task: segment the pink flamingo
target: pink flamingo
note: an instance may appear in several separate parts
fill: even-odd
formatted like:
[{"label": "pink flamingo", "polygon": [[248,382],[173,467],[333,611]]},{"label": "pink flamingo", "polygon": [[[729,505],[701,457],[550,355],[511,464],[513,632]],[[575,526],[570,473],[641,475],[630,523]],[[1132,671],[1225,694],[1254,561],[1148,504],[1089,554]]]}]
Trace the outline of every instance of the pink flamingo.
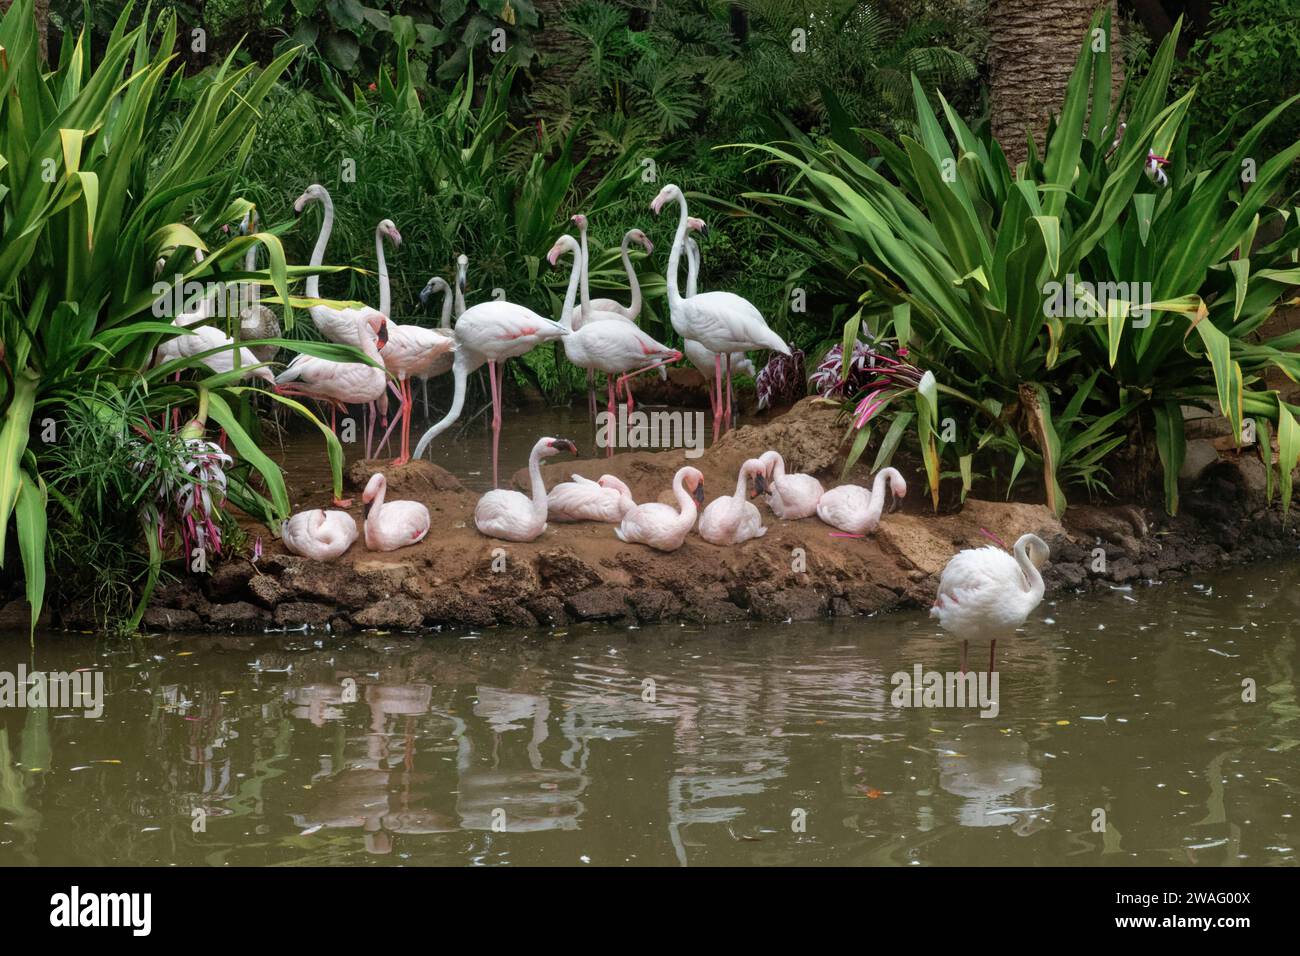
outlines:
[{"label": "pink flamingo", "polygon": [[571,481],[558,484],[548,491],[548,519],[560,522],[592,521],[616,523],[636,505],[627,485],[615,476],[607,474],[594,481],[573,473]]},{"label": "pink flamingo", "polygon": [[670,552],[679,549],[696,522],[699,507],[704,504],[704,477],[695,467],[687,466],[678,470],[673,480],[673,492],[678,504],[678,509],[656,502],[641,504],[626,513],[615,532],[620,541],[644,544],[661,551]]},{"label": "pink flamingo", "polygon": [[375,473],[370,479],[363,493],[364,513],[364,534],[367,548],[376,551],[391,551],[417,543],[425,537],[430,527],[430,518],[427,506],[418,502],[404,500],[385,502],[386,479],[383,473]]},{"label": "pink flamingo", "polygon": [[[565,336],[563,342],[568,360],[579,367],[605,372],[607,381],[608,411],[611,421],[615,413],[615,393],[633,376],[680,359],[681,353],[656,341],[629,321],[621,320],[598,321],[589,319],[582,328]],[[581,273],[581,254],[578,242],[569,234],[559,238],[548,254],[548,260],[554,266],[565,251],[575,255],[562,315],[567,328],[573,317],[572,305]],[[607,446],[607,454],[612,456],[614,448],[611,441]],[[628,408],[632,410],[632,400],[629,392]]]},{"label": "pink flamingo", "polygon": [[467,375],[484,364],[488,364],[493,407],[493,484],[499,485],[498,457],[502,399],[501,386],[505,360],[525,354],[537,345],[569,334],[568,329],[520,305],[493,299],[468,308],[457,320],[454,331],[456,347],[452,370],[455,380],[452,406],[444,417],[424,433],[414,451],[414,457],[421,457],[432,441],[458,419],[463,408]]},{"label": "pink flamingo", "polygon": [[[710,389],[709,395],[712,411],[717,414],[715,387],[717,356],[698,341],[691,339],[683,339],[683,351],[686,358],[699,372]],[[700,251],[696,240],[688,234],[686,239],[687,275],[685,298],[697,295],[700,264]],[[732,352],[728,358],[732,374],[738,373],[757,379],[757,371],[745,352]],[[688,229],[708,235],[708,227],[704,221],[694,217],[688,217]]]},{"label": "pink flamingo", "polygon": [[[682,337],[696,340],[715,353],[715,385],[718,401],[715,407],[714,438],[716,442],[723,419],[731,420],[731,398],[730,358],[731,352],[770,349],[789,356],[790,350],[781,337],[771,330],[756,307],[746,299],[729,292],[714,291],[683,298],[678,289],[678,271],[688,226],[688,210],[684,195],[676,184],[667,184],[650,204],[656,215],[667,202],[676,200],[679,205],[680,217],[669,259],[667,278],[670,318],[675,331]],[[725,404],[722,395],[723,355],[727,357]]]},{"label": "pink flamingo", "polygon": [[709,504],[700,517],[699,524],[699,535],[710,543],[721,546],[736,545],[765,534],[767,530],[757,507],[748,500],[749,483],[750,477],[764,473],[764,465],[759,459],[750,459],[744,462],[739,472],[735,494],[718,498]]},{"label": "pink flamingo", "polygon": [[824,492],[817,502],[816,513],[823,522],[853,537],[861,537],[874,531],[879,525],[885,501],[885,484],[888,479],[890,492],[897,498],[904,498],[908,487],[903,477],[895,468],[887,467],[877,473],[871,489],[851,484],[841,485]]},{"label": "pink flamingo", "polygon": [[355,520],[346,511],[314,509],[295,514],[283,523],[281,536],[287,550],[294,554],[320,561],[332,560],[344,554],[356,540],[358,535]]},{"label": "pink flamingo", "polygon": [[534,540],[546,530],[548,515],[548,497],[540,471],[540,459],[566,451],[577,455],[577,447],[572,441],[560,438],[543,437],[535,445],[529,457],[529,471],[531,486],[531,497],[513,490],[497,489],[485,493],[478,502],[475,511],[475,523],[478,530],[486,536],[514,541],[526,542]]},{"label": "pink flamingo", "polygon": [[811,475],[797,473],[787,474],[783,457],[773,449],[761,454],[759,460],[764,464],[764,472],[754,478],[758,494],[767,494],[769,506],[774,514],[782,520],[795,520],[810,516],[816,512],[818,502],[824,493],[821,483]]}]

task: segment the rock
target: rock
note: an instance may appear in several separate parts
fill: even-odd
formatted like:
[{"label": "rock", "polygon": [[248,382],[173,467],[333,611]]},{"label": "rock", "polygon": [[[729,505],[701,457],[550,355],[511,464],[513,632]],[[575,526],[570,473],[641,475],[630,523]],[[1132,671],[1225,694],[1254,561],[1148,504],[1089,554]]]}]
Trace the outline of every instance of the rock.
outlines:
[{"label": "rock", "polygon": [[402,466],[394,467],[385,459],[362,459],[353,462],[348,468],[345,476],[348,487],[360,493],[375,473],[382,472],[385,476],[387,484],[386,498],[392,500],[403,498],[422,500],[437,492],[461,492],[465,490],[458,478],[444,468],[422,459],[413,460]]},{"label": "rock", "polygon": [[824,616],[828,608],[827,598],[811,587],[802,586],[786,588],[767,593],[750,593],[751,608],[760,619],[767,621],[810,620]]},{"label": "rock", "polygon": [[1179,483],[1187,485],[1195,484],[1205,470],[1219,460],[1219,453],[1212,440],[1208,439],[1195,439],[1187,442],[1182,466],[1179,473]]},{"label": "rock", "polygon": [[227,604],[216,604],[211,607],[208,616],[209,623],[219,626],[249,626],[263,623],[269,619],[269,613],[264,609],[245,601],[238,601]]},{"label": "rock", "polygon": [[419,602],[408,597],[397,597],[370,606],[352,616],[353,622],[360,627],[373,628],[391,628],[412,630],[420,627],[425,616]]},{"label": "rock", "polygon": [[652,623],[673,618],[681,607],[681,601],[674,592],[658,588],[632,589],[628,596],[638,619],[644,622]]},{"label": "rock", "polygon": [[249,591],[259,603],[269,608],[273,608],[288,596],[288,592],[281,586],[276,578],[268,574],[258,574],[250,578],[247,586]]},{"label": "rock", "polygon": [[566,610],[579,620],[616,620],[625,617],[628,611],[627,592],[625,588],[601,586],[579,592],[568,599],[565,603]]},{"label": "rock", "polygon": [[535,628],[540,624],[535,617],[524,607],[517,605],[512,605],[503,609],[499,621],[501,625],[523,628]]},{"label": "rock", "polygon": [[274,621],[282,627],[293,628],[305,626],[312,628],[324,628],[336,612],[332,606],[314,602],[290,601],[278,605],[275,609]]},{"label": "rock", "polygon": [[[1077,536],[1092,539],[1098,538],[1116,545],[1129,557],[1137,557],[1142,551],[1141,540],[1148,534],[1148,526],[1140,511],[1133,507],[1101,507],[1080,505],[1071,507],[1066,511],[1064,522],[1067,528]],[[1059,551],[1064,550],[1064,542],[1059,538],[1049,543],[1054,561]],[[1108,557],[1112,556],[1108,548]]]},{"label": "rock", "polygon": [[[202,622],[198,614],[192,610],[151,606],[143,613],[142,622],[144,627],[154,629],[171,631],[188,630],[199,630],[202,626]],[[0,620],[0,630],[5,626]]]},{"label": "rock", "polygon": [[559,598],[552,595],[541,595],[525,602],[525,607],[541,625],[561,626],[570,622],[563,603]]},{"label": "rock", "polygon": [[280,576],[279,583],[292,595],[302,598],[318,598],[347,607],[359,607],[366,603],[368,596],[367,586],[352,574],[352,569],[343,565],[306,560],[292,563]]},{"label": "rock", "polygon": [[536,571],[542,584],[566,594],[574,594],[600,583],[601,579],[599,574],[567,548],[556,548],[539,553],[536,560]]},{"label": "rock", "polygon": [[239,558],[223,561],[216,566],[206,581],[206,590],[211,600],[219,601],[245,592],[248,581],[254,574],[254,570],[250,562]]},{"label": "rock", "polygon": [[200,591],[197,581],[189,576],[158,585],[152,596],[152,604],[164,607],[191,610],[203,616],[207,613],[209,603]]},{"label": "rock", "polygon": [[457,626],[484,627],[493,625],[498,617],[491,605],[478,597],[455,587],[442,587],[435,590],[431,596],[417,603],[422,615],[422,624],[430,626],[453,625]]},{"label": "rock", "polygon": [[353,567],[356,576],[366,587],[372,601],[384,600],[402,591],[403,582],[415,571],[410,564],[396,563],[375,560],[357,562]]},{"label": "rock", "polygon": [[893,591],[867,581],[857,581],[845,587],[843,596],[855,614],[872,614],[897,606],[900,602],[899,596]]}]

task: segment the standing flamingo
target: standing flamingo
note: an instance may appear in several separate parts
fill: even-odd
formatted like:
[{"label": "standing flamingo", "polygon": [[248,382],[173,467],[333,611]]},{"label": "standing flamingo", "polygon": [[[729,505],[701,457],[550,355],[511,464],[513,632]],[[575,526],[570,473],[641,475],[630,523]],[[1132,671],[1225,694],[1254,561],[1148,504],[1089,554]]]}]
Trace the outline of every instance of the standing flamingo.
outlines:
[{"label": "standing flamingo", "polygon": [[548,491],[548,519],[561,522],[593,521],[617,523],[636,504],[627,485],[615,476],[607,474],[594,481],[573,473],[571,481],[558,484]]},{"label": "standing flamingo", "polygon": [[[683,351],[687,359],[697,369],[708,386],[711,409],[717,415],[714,380],[716,372],[716,355],[694,339],[684,339]],[[686,240],[687,274],[685,298],[691,298],[697,294],[700,259],[699,247],[695,239],[688,234]],[[733,376],[737,372],[753,378],[758,377],[753,363],[744,352],[732,352],[728,358]],[[707,225],[700,219],[688,217],[688,228],[707,236]]]},{"label": "standing flamingo", "polygon": [[520,305],[493,299],[468,308],[457,320],[455,327],[456,348],[452,371],[455,380],[452,406],[444,417],[424,433],[414,451],[414,457],[420,458],[433,440],[458,419],[463,408],[468,375],[486,363],[488,367],[493,406],[493,485],[499,485],[498,455],[501,424],[502,382],[504,378],[504,363],[510,358],[525,354],[537,345],[570,334],[567,328]]},{"label": "standing flamingo", "polygon": [[948,562],[941,574],[936,600],[929,615],[937,619],[944,630],[962,637],[961,671],[965,674],[969,639],[988,636],[990,640],[989,671],[994,669],[996,640],[999,635],[1012,633],[1023,624],[1029,614],[1043,599],[1045,587],[1039,568],[1047,562],[1051,552],[1045,542],[1035,534],[1025,534],[1016,541],[1012,555],[1000,548],[992,546],[962,550]]},{"label": "standing flamingo", "polygon": [[885,484],[888,479],[890,492],[897,498],[905,497],[907,489],[906,482],[896,469],[888,467],[877,472],[871,489],[856,485],[841,485],[824,492],[817,503],[816,513],[823,522],[857,538],[872,532],[879,526],[885,500]]},{"label": "standing flamingo", "polygon": [[346,511],[314,509],[295,514],[283,522],[281,535],[284,545],[291,553],[320,561],[332,560],[344,554],[355,541],[358,535],[355,520]]},{"label": "standing flamingo", "polygon": [[560,438],[543,437],[535,445],[529,457],[529,472],[532,498],[514,490],[496,489],[485,493],[478,502],[475,511],[475,524],[480,533],[490,537],[523,542],[535,540],[546,530],[548,515],[548,498],[540,470],[540,459],[566,451],[577,455],[577,447],[572,441]]},{"label": "standing flamingo", "polygon": [[[634,375],[680,359],[681,353],[657,342],[633,323],[625,320],[594,320],[589,318],[580,329],[565,336],[563,342],[568,360],[579,367],[606,373],[608,397],[608,413],[612,424],[615,413],[615,393]],[[574,255],[574,261],[562,314],[566,328],[573,319],[573,301],[580,278],[582,260],[578,242],[569,234],[559,238],[548,254],[548,259],[554,266],[565,251]],[[607,454],[613,456],[614,442],[608,442]],[[629,390],[629,412],[633,406]],[[590,316],[603,313],[585,313]]]},{"label": "standing flamingo", "polygon": [[700,517],[699,526],[700,537],[713,544],[723,546],[739,544],[767,533],[759,511],[748,499],[749,481],[751,476],[763,474],[764,464],[759,459],[749,459],[743,463],[739,473],[735,494],[719,498],[711,502]]},{"label": "standing flamingo", "polygon": [[824,492],[821,484],[814,476],[798,473],[787,474],[783,457],[773,449],[761,454],[760,459],[764,466],[764,472],[756,477],[755,482],[758,493],[767,495],[769,507],[776,516],[783,520],[796,520],[815,514],[818,503]]},{"label": "standing flamingo", "polygon": [[430,525],[430,517],[427,507],[419,502],[404,500],[385,502],[386,477],[380,472],[372,475],[363,493],[364,513],[364,534],[367,548],[376,551],[391,551],[417,543],[427,535]]},{"label": "standing flamingo", "polygon": [[696,522],[699,507],[704,504],[704,481],[702,473],[694,467],[686,466],[677,471],[673,483],[673,492],[679,507],[675,509],[668,505],[656,502],[638,505],[625,514],[619,527],[615,529],[616,536],[623,542],[645,544],[658,550],[669,552],[679,549]]},{"label": "standing flamingo", "polygon": [[[242,341],[278,338],[282,331],[280,323],[274,312],[261,303],[261,283],[249,283],[241,290],[240,337]],[[252,235],[258,231],[258,215],[255,208],[251,208],[239,225],[241,235]],[[250,346],[251,351],[260,362],[268,362],[275,358],[279,346],[271,345]],[[253,244],[246,253],[244,267],[246,272],[254,272],[257,268],[258,245]]]},{"label": "standing flamingo", "polygon": [[[684,338],[696,339],[715,354],[715,386],[718,399],[714,419],[714,441],[718,436],[722,422],[731,418],[730,352],[771,349],[785,355],[790,355],[790,348],[767,324],[758,310],[747,300],[732,293],[718,291],[699,293],[689,298],[682,297],[678,288],[678,271],[686,237],[688,213],[686,199],[678,186],[668,183],[651,203],[651,208],[657,215],[667,202],[676,200],[679,205],[680,217],[669,259],[667,278],[671,322],[676,332]],[[723,355],[728,365],[725,404],[722,397]]]}]

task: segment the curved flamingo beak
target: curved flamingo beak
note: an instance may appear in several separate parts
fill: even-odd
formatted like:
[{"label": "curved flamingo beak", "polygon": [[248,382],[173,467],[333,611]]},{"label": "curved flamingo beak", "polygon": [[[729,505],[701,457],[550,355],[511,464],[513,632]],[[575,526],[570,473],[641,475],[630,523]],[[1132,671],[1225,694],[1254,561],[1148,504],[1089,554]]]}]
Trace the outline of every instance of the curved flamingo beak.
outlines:
[{"label": "curved flamingo beak", "polygon": [[653,244],[649,238],[643,236],[641,242],[648,255],[653,253],[654,248]]},{"label": "curved flamingo beak", "polygon": [[578,455],[577,445],[572,441],[565,439],[557,439],[552,443],[552,447],[562,451],[568,451],[573,454]]},{"label": "curved flamingo beak", "polygon": [[547,253],[547,259],[551,266],[555,266],[559,257],[563,250],[563,247],[558,243]]},{"label": "curved flamingo beak", "polygon": [[701,506],[705,504],[705,497],[704,484],[701,480],[696,486],[692,493],[692,495],[696,503]]},{"label": "curved flamingo beak", "polygon": [[666,201],[666,198],[662,192],[653,199],[650,205],[651,210],[657,215],[658,215]]},{"label": "curved flamingo beak", "polygon": [[377,332],[378,339],[377,344],[378,348],[381,350],[385,347],[389,340],[387,320],[385,320],[380,326]]},{"label": "curved flamingo beak", "polygon": [[761,473],[754,475],[755,496],[767,494],[767,482],[764,474]]}]

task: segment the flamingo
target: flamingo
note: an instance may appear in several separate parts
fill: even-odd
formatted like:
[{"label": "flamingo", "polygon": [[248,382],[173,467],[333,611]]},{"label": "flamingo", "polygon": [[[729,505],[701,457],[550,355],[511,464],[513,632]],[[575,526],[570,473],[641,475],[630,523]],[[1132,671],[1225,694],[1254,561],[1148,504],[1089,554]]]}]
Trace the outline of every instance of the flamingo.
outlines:
[{"label": "flamingo", "polygon": [[502,394],[499,382],[504,380],[504,364],[508,359],[525,354],[537,345],[570,334],[567,328],[520,305],[499,300],[491,300],[468,308],[458,319],[454,329],[456,348],[452,371],[455,380],[452,406],[442,420],[430,427],[420,439],[412,456],[420,458],[433,440],[458,419],[463,408],[467,376],[484,364],[488,364],[493,407],[493,485],[499,485],[498,455],[501,421]]},{"label": "flamingo", "polygon": [[376,551],[391,551],[417,543],[425,537],[430,527],[430,517],[427,507],[419,502],[403,500],[385,502],[386,478],[382,472],[376,472],[369,480],[363,494],[364,512],[364,534],[367,548]]},{"label": "flamingo", "polygon": [[[340,362],[314,357],[304,354],[298,356],[274,381],[283,394],[307,396],[331,404],[331,426],[335,426],[337,409],[349,403],[370,404],[385,395],[388,381],[380,353],[387,343],[387,322],[379,312],[372,312],[370,316],[356,315],[353,319],[358,326],[356,337],[361,344],[361,351],[377,365],[358,362]],[[372,436],[367,434],[367,448]],[[338,501],[339,506],[346,506],[346,502]],[[373,429],[373,416],[369,425]]]},{"label": "flamingo", "polygon": [[697,520],[698,508],[704,504],[704,481],[702,473],[694,467],[686,466],[676,472],[672,489],[680,509],[656,502],[641,504],[626,513],[615,533],[622,542],[645,544],[660,551],[670,552],[679,549]]},{"label": "flamingo", "polygon": [[604,474],[595,482],[580,475],[572,474],[571,481],[558,484],[548,491],[548,519],[563,522],[583,521],[619,522],[636,504],[627,485],[614,475]]},{"label": "flamingo", "polygon": [[[248,283],[247,287],[246,304],[240,311],[240,338],[246,341],[280,337],[282,330],[274,311],[260,303],[261,289],[260,283]],[[251,208],[240,225],[241,235],[250,235],[258,232],[258,216],[256,209]],[[259,362],[270,362],[275,356],[279,348],[273,345],[250,346],[251,351]],[[258,245],[253,245],[245,255],[245,272],[254,272],[257,267]]]},{"label": "flamingo", "polygon": [[[746,299],[732,293],[719,291],[699,293],[688,298],[681,296],[678,287],[678,270],[688,226],[688,211],[685,196],[676,184],[667,184],[651,202],[651,208],[657,215],[667,202],[675,200],[679,203],[679,221],[669,259],[667,278],[670,318],[675,331],[684,338],[695,339],[715,354],[715,388],[718,399],[714,415],[714,438],[716,442],[723,418],[731,420],[730,352],[770,349],[789,356],[790,350],[781,337],[771,330],[756,307]],[[723,355],[728,364],[725,406],[722,395]]]},{"label": "flamingo", "polygon": [[761,454],[759,459],[764,465],[764,472],[756,477],[755,482],[758,493],[767,495],[769,507],[776,516],[783,520],[794,520],[808,517],[816,512],[818,502],[824,493],[821,483],[813,476],[799,473],[787,474],[783,457],[773,449]]},{"label": "flamingo", "polygon": [[[684,339],[683,351],[685,356],[699,372],[710,389],[709,395],[712,409],[717,414],[714,386],[716,355],[694,339]],[[697,292],[700,258],[699,245],[689,234],[686,239],[687,273],[685,298],[693,297]],[[732,352],[728,358],[732,374],[739,372],[753,378],[757,378],[757,371],[745,352]],[[704,221],[693,217],[688,217],[688,229],[698,231],[707,236],[708,228]]]},{"label": "flamingo", "polygon": [[[632,322],[624,320],[597,320],[590,317],[604,314],[583,311],[589,317],[580,330],[570,332],[563,340],[567,358],[573,364],[586,369],[602,371],[606,374],[608,397],[608,412],[612,421],[615,414],[615,393],[623,388],[630,377],[680,359],[681,353],[658,342],[642,331]],[[574,255],[574,263],[562,313],[565,327],[569,328],[573,318],[573,301],[580,278],[582,261],[579,243],[569,234],[559,238],[548,254],[548,259],[553,266],[565,251]],[[613,442],[607,444],[607,454],[613,456]],[[633,405],[629,389],[628,406],[630,412]]]},{"label": "flamingo", "polygon": [[905,497],[907,488],[905,480],[895,468],[887,467],[877,473],[871,489],[856,485],[842,485],[823,492],[817,504],[816,513],[823,522],[853,537],[861,537],[874,531],[879,526],[884,504],[886,479],[893,495],[898,498]]},{"label": "flamingo", "polygon": [[529,460],[531,497],[513,490],[495,489],[486,493],[480,498],[475,510],[475,523],[478,530],[486,536],[514,541],[526,542],[534,540],[546,530],[548,515],[548,498],[540,470],[540,459],[566,451],[577,454],[576,445],[568,439],[543,437],[534,445]]},{"label": "flamingo", "polygon": [[356,540],[358,534],[355,520],[346,511],[314,509],[296,514],[283,522],[281,536],[287,550],[294,554],[320,561],[332,560],[344,554]]},{"label": "flamingo", "polygon": [[711,502],[699,518],[699,535],[712,544],[723,546],[739,544],[751,539],[763,536],[767,531],[757,507],[747,500],[750,476],[763,473],[764,464],[756,458],[745,461],[740,470],[734,495],[719,498]]},{"label": "flamingo", "polygon": [[990,637],[989,671],[994,669],[996,639],[1000,634],[1013,632],[1024,623],[1029,614],[1043,599],[1045,587],[1039,568],[1048,561],[1051,552],[1045,542],[1035,534],[1024,534],[1015,542],[1012,555],[994,545],[962,550],[949,561],[941,573],[936,600],[929,615],[937,619],[944,630],[962,637],[961,671],[965,673],[969,639]]},{"label": "flamingo", "polygon": [[[464,294],[467,290],[467,282],[468,260],[466,255],[462,253],[457,257],[457,278],[455,290],[455,317],[457,321],[466,310],[466,305]],[[451,327],[448,321],[444,327]]]}]

